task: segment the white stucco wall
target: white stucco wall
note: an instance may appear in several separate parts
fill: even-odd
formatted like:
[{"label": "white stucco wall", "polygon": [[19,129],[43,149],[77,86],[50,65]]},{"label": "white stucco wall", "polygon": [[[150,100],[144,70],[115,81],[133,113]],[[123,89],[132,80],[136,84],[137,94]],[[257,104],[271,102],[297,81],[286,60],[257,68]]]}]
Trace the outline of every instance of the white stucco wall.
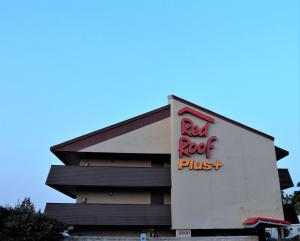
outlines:
[{"label": "white stucco wall", "polygon": [[119,167],[151,167],[151,160],[112,160],[94,159],[81,159],[80,162],[80,166],[100,166]]},{"label": "white stucco wall", "polygon": [[[215,123],[210,124],[208,136],[216,135],[218,139],[214,143],[215,147],[212,151],[210,160],[214,161],[217,159],[221,160],[223,164],[222,168],[218,170],[203,171],[190,170],[186,168],[182,170],[178,170],[179,155],[178,154],[178,140],[181,135],[180,130],[180,122],[183,117],[187,117],[193,120],[197,125],[202,126],[205,122],[189,114],[178,116],[177,112],[187,105],[170,98],[171,110],[171,167],[172,187],[171,191],[172,225],[173,229],[219,229],[243,228],[243,223],[247,218],[256,217],[265,217],[279,219],[283,219],[281,197],[275,153],[273,141],[211,115],[205,114],[215,119]],[[191,157],[196,161],[206,160],[205,155],[196,154]],[[197,143],[207,141],[206,137],[192,138]]]},{"label": "white stucco wall", "polygon": [[150,153],[169,154],[171,149],[170,144],[170,118],[166,118],[164,119],[143,127],[127,133],[122,135],[80,150],[84,152],[102,152],[125,153]]},{"label": "white stucco wall", "polygon": [[151,193],[149,192],[98,192],[78,191],[76,197],[76,202],[80,204],[82,200],[85,196],[86,200],[86,203],[110,204],[151,204]]},{"label": "white stucco wall", "polygon": [[[81,203],[85,197],[86,199],[86,203],[110,204],[151,204],[151,192],[136,192],[130,191],[132,192],[108,191],[78,191],[76,194],[76,203]],[[170,194],[168,193],[164,193],[164,204],[170,205],[171,203],[170,199]]]}]

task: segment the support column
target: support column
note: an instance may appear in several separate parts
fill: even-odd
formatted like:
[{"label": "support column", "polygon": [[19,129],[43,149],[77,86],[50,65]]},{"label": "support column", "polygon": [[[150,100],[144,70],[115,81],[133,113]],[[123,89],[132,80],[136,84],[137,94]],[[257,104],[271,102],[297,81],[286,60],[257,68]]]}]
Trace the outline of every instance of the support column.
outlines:
[{"label": "support column", "polygon": [[258,229],[257,230],[258,236],[258,240],[261,241],[266,241],[265,233],[265,229],[264,228],[260,228]]}]

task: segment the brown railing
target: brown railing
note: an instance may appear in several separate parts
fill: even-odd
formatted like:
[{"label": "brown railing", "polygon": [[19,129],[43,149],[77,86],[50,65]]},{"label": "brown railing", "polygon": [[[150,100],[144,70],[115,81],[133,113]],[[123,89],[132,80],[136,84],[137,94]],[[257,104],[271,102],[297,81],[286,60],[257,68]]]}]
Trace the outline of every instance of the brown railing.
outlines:
[{"label": "brown railing", "polygon": [[171,214],[170,205],[139,205],[133,204],[129,205],[113,204],[80,204],[58,203],[47,203],[45,210],[46,215],[57,219],[67,225],[95,225],[124,226],[171,226]]}]

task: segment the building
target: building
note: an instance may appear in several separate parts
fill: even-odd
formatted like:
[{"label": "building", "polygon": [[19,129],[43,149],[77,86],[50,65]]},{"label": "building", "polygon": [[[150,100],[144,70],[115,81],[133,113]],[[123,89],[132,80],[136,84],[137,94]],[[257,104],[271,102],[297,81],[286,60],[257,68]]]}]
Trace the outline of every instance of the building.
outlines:
[{"label": "building", "polygon": [[284,215],[281,196],[281,190],[294,186],[287,169],[278,169],[276,162],[288,155],[288,151],[274,145],[274,138],[271,136],[172,95],[169,99],[168,105],[133,118],[51,147],[51,150],[65,165],[51,167],[46,183],[49,186],[75,199],[77,203],[47,203],[45,210],[46,214],[74,227],[74,233],[82,235],[117,236],[136,236],[144,232],[151,232],[160,237],[180,237],[216,235],[244,235],[263,236],[265,227],[281,227],[289,224]]}]

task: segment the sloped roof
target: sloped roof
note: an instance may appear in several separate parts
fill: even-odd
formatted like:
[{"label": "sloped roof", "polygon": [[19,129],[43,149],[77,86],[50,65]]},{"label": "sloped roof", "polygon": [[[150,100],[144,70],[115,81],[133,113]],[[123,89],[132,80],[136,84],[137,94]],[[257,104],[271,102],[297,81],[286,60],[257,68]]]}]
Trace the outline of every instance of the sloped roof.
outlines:
[{"label": "sloped roof", "polygon": [[[90,146],[113,138],[143,127],[164,119],[170,116],[170,104],[162,107],[127,120],[118,123],[98,130],[78,137],[62,143],[51,147],[50,150],[60,158],[59,154],[66,152],[73,153]],[[247,130],[271,140],[274,140],[274,137],[240,123],[221,115],[202,107],[181,98],[174,95],[172,95],[167,98],[176,100],[191,106],[199,110],[216,117],[235,125],[239,127]],[[277,161],[288,155],[288,151],[278,147],[275,147]]]}]

